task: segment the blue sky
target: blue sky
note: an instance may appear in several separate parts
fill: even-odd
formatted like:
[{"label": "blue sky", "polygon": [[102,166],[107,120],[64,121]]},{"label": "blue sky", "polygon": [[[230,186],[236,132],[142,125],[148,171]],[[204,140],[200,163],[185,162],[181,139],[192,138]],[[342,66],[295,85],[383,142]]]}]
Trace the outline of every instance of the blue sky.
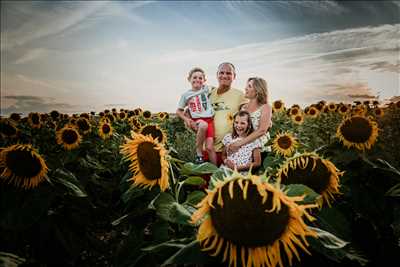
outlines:
[{"label": "blue sky", "polygon": [[71,113],[103,110],[111,107],[132,109],[138,107],[155,111],[165,111],[174,112],[181,93],[188,89],[187,72],[196,65],[205,69],[209,85],[216,85],[216,68],[220,62],[229,61],[235,64],[238,74],[233,87],[243,90],[248,76],[259,76],[265,78],[269,85],[270,101],[280,99],[289,104],[299,103],[303,106],[320,100],[349,102],[379,97],[381,101],[400,94],[400,1],[275,1],[265,2],[255,1],[193,2],[125,1],[77,2],[1,1],[1,113],[57,110]]}]

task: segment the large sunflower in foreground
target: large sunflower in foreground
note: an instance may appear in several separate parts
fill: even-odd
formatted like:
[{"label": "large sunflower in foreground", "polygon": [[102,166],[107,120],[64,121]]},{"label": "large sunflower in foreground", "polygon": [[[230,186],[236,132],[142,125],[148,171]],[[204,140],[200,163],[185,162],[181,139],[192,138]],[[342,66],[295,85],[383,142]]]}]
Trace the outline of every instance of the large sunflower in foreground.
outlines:
[{"label": "large sunflower in foreground", "polygon": [[127,143],[121,146],[121,152],[125,158],[131,161],[129,168],[133,175],[134,176],[128,180],[133,182],[133,184],[150,188],[158,184],[163,192],[169,187],[168,176],[169,178],[169,170],[166,158],[167,153],[164,147],[155,139],[151,135],[145,136],[141,134],[135,134],[133,139],[128,139]]},{"label": "large sunflower in foreground", "polygon": [[74,149],[78,147],[81,141],[81,137],[79,133],[74,127],[70,126],[67,126],[57,131],[56,136],[57,142],[58,144],[63,146],[65,150],[70,150]]},{"label": "large sunflower in foreground", "polygon": [[334,194],[339,194],[339,179],[343,172],[340,172],[332,162],[326,159],[320,157],[314,153],[305,153],[286,161],[278,171],[277,176],[279,182],[283,184],[303,184],[309,187],[322,196],[321,200],[326,201],[328,205],[330,205],[330,201],[334,199]]},{"label": "large sunflower in foreground", "polygon": [[337,130],[336,135],[339,139],[345,146],[349,148],[354,147],[359,150],[363,151],[370,148],[376,141],[378,134],[378,127],[376,122],[367,117],[361,116],[355,116],[345,118],[338,127]]},{"label": "large sunflower in foreground", "polygon": [[203,251],[207,251],[213,256],[219,255],[223,262],[229,262],[229,266],[264,266],[273,267],[277,265],[283,266],[281,251],[283,248],[284,257],[292,264],[293,254],[300,260],[296,245],[308,254],[306,236],[316,236],[315,232],[311,231],[303,221],[302,214],[312,221],[313,218],[306,213],[306,208],[315,207],[315,205],[298,205],[294,201],[301,201],[303,197],[289,197],[277,188],[267,183],[262,183],[260,177],[253,176],[249,179],[234,173],[232,177],[228,177],[223,181],[216,182],[214,189],[208,192],[207,196],[198,204],[199,209],[192,215],[192,222],[196,223],[205,217],[199,228],[197,238]]},{"label": "large sunflower in foreground", "polygon": [[148,124],[143,126],[139,129],[139,133],[146,136],[147,135],[151,135],[154,139],[158,139],[158,142],[164,144],[165,144],[167,140],[167,136],[166,132],[162,129],[156,124]]},{"label": "large sunflower in foreground", "polygon": [[280,155],[285,156],[290,156],[294,151],[298,145],[298,143],[296,139],[293,135],[288,132],[284,132],[286,133],[281,133],[279,134],[274,138],[272,148],[274,152]]},{"label": "large sunflower in foreground", "polygon": [[112,126],[107,122],[104,122],[100,124],[98,132],[100,137],[103,139],[106,139],[111,137],[113,132]]},{"label": "large sunflower in foreground", "polygon": [[25,145],[18,144],[7,147],[1,150],[0,155],[0,168],[3,170],[0,176],[0,179],[2,179],[9,183],[13,183],[15,186],[20,187],[27,189],[34,188],[38,186],[42,182],[46,179],[46,175],[48,171],[48,168],[43,158],[33,149],[31,145]]}]

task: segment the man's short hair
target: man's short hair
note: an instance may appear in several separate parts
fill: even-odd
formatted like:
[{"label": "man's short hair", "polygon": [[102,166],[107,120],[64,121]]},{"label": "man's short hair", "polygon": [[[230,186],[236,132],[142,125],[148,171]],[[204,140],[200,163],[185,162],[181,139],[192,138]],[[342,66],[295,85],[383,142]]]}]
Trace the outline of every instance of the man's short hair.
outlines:
[{"label": "man's short hair", "polygon": [[225,65],[228,65],[232,67],[230,68],[232,68],[234,73],[236,74],[235,66],[231,63],[229,62],[225,62],[221,63],[218,67],[218,73],[220,69],[220,68]]}]

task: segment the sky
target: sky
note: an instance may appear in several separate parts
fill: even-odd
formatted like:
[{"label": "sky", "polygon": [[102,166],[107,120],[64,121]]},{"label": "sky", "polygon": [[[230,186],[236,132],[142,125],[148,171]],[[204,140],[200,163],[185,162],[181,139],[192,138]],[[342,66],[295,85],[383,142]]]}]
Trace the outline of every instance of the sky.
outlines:
[{"label": "sky", "polygon": [[68,113],[77,113],[116,108],[133,109],[139,107],[156,112],[162,111],[175,112],[181,94],[190,89],[186,73],[195,66],[205,69],[208,85],[217,86],[216,72],[219,64],[228,61],[235,65],[238,74],[233,87],[244,91],[247,78],[254,76],[262,77],[267,81],[270,101],[281,99],[288,105],[297,104],[304,106],[320,100],[349,103],[355,100],[377,99],[384,101],[400,94],[400,1],[219,1],[184,2],[163,1],[45,1],[1,1],[1,114],[58,111]]}]

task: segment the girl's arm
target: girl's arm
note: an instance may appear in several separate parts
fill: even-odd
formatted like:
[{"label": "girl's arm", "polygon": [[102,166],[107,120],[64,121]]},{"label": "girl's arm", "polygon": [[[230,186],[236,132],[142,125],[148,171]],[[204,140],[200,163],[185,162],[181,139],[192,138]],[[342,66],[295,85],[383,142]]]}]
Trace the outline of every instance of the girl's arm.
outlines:
[{"label": "girl's arm", "polygon": [[267,104],[263,104],[261,112],[260,123],[258,129],[255,129],[251,134],[244,138],[243,139],[231,144],[228,148],[231,152],[235,152],[242,146],[255,140],[265,134],[271,125],[272,112],[272,108]]}]

